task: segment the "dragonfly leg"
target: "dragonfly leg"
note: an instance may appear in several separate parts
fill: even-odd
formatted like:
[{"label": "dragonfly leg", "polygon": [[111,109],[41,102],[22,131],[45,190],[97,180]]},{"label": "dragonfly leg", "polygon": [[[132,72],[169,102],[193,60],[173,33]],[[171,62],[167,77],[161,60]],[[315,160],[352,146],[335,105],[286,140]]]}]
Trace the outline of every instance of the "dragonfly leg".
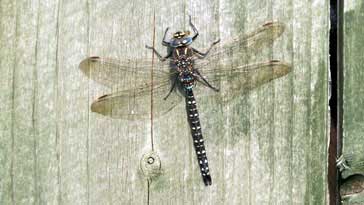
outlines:
[{"label": "dragonfly leg", "polygon": [[214,41],[210,46],[206,52],[204,53],[193,48],[192,48],[195,53],[197,53],[199,58],[202,59],[206,57],[210,51],[216,44],[220,42],[220,39],[218,39]]},{"label": "dragonfly leg", "polygon": [[193,37],[192,36],[192,40],[195,40],[198,36],[199,35],[198,31],[194,25],[193,26],[191,15],[189,15],[189,23],[192,28],[192,29],[194,32],[195,33]]},{"label": "dragonfly leg", "polygon": [[162,42],[163,47],[164,46],[169,46],[169,42],[167,41],[166,40],[166,35],[169,29],[169,27],[167,27],[164,34]]},{"label": "dragonfly leg", "polygon": [[171,51],[166,55],[168,56],[162,57],[161,54],[159,54],[157,50],[153,47],[146,45],[145,47],[148,49],[154,50],[152,51],[156,54],[160,61],[164,61],[172,55],[172,51]]},{"label": "dragonfly leg", "polygon": [[195,72],[199,78],[197,79],[201,79],[206,86],[212,89],[217,92],[219,92],[219,89],[211,85],[201,74],[196,68],[195,71]]},{"label": "dragonfly leg", "polygon": [[162,99],[166,100],[167,99],[174,89],[177,83],[177,78],[178,78],[177,76],[173,83],[171,88],[167,95]]}]

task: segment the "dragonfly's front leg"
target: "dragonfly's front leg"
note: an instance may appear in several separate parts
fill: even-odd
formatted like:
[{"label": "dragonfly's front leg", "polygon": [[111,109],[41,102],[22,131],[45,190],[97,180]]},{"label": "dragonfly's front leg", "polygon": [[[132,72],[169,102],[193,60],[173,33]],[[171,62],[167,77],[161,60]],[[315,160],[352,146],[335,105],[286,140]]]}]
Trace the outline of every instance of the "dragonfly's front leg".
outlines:
[{"label": "dragonfly's front leg", "polygon": [[195,53],[199,54],[196,56],[201,59],[205,58],[210,51],[216,44],[220,42],[220,39],[217,39],[217,40],[213,42],[205,53],[204,53],[193,48],[192,48],[194,52]]},{"label": "dragonfly's front leg", "polygon": [[193,30],[195,34],[192,38],[192,40],[195,40],[198,36],[199,35],[198,31],[194,25],[193,26],[191,15],[189,15],[189,23],[192,28],[192,30]]},{"label": "dragonfly's front leg", "polygon": [[167,27],[164,34],[162,42],[163,47],[164,46],[169,46],[169,42],[167,41],[166,40],[166,35],[169,29],[169,27]]},{"label": "dragonfly's front leg", "polygon": [[205,85],[212,89],[216,92],[219,92],[219,89],[211,85],[201,74],[196,68],[194,71],[195,76],[196,74],[197,76],[197,80],[200,80],[201,79]]},{"label": "dragonfly's front leg", "polygon": [[164,61],[169,58],[172,54],[172,51],[168,51],[170,52],[164,57],[160,56],[162,55],[158,53],[160,52],[156,52],[158,51],[153,47],[146,45],[145,47],[148,49],[154,50],[152,51],[156,54],[160,61]]}]

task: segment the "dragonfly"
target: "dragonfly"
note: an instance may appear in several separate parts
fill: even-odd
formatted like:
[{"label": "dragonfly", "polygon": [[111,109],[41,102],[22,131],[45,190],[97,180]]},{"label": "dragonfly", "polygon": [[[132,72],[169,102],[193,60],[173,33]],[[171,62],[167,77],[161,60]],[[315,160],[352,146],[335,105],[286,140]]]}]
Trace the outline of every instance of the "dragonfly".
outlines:
[{"label": "dragonfly", "polygon": [[[279,22],[269,22],[246,34],[242,34],[223,42],[219,39],[212,42],[204,51],[200,51],[191,46],[200,34],[192,22],[190,15],[189,23],[194,35],[189,31],[178,31],[174,33],[172,38],[168,40],[166,38],[169,28],[165,29],[162,45],[167,47],[167,56],[162,56],[153,46],[147,46],[159,60],[142,58],[138,59],[117,59],[94,56],[86,58],[80,63],[79,67],[84,74],[91,79],[110,88],[118,88],[115,92],[98,97],[91,105],[91,111],[105,116],[130,120],[150,119],[152,111],[154,117],[160,117],[169,112],[185,99],[187,118],[191,131],[193,143],[203,182],[207,186],[212,184],[212,178],[210,172],[195,96],[209,96],[221,92],[217,86],[225,83],[229,83],[229,100],[241,95],[243,89],[250,90],[288,74],[291,70],[291,65],[279,60],[270,60],[262,62],[247,64],[251,58],[263,49],[272,45],[277,38],[281,36],[284,31],[284,24]],[[133,82],[121,83],[128,80],[125,76],[132,76]],[[153,106],[149,106],[152,102]]]}]

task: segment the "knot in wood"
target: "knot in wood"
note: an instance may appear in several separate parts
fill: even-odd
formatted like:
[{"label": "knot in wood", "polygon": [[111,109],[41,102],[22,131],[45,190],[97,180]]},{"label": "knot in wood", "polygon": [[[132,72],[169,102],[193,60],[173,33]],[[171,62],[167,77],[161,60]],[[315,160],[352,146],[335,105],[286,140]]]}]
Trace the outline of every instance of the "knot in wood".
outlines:
[{"label": "knot in wood", "polygon": [[161,162],[159,157],[156,152],[152,151],[151,152],[144,154],[141,159],[140,166],[144,176],[148,178],[152,178],[157,176],[161,174]]}]

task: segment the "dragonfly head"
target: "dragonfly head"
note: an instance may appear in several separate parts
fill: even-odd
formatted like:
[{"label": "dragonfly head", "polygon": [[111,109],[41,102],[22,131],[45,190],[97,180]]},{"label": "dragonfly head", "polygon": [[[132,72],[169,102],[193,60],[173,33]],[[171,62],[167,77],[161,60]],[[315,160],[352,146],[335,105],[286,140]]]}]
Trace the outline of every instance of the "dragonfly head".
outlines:
[{"label": "dragonfly head", "polygon": [[173,38],[178,39],[188,36],[190,33],[189,31],[183,32],[185,31],[177,31],[177,32],[173,34]]},{"label": "dragonfly head", "polygon": [[173,47],[180,47],[187,46],[191,44],[193,40],[192,37],[189,36],[190,32],[191,31],[177,31],[177,32],[173,34],[173,37],[170,42],[170,46]]}]

